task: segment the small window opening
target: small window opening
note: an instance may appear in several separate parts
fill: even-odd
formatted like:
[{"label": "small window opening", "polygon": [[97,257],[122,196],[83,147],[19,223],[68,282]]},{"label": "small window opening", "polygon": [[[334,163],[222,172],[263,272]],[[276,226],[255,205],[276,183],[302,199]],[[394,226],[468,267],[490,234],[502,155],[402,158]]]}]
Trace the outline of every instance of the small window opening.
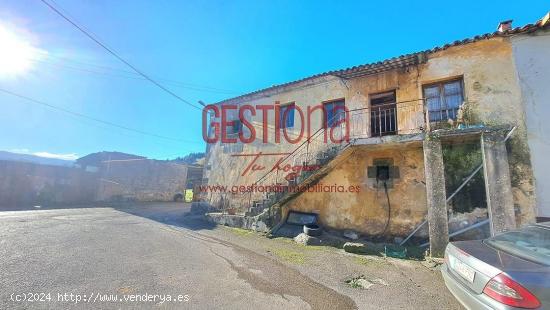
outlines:
[{"label": "small window opening", "polygon": [[387,181],[389,178],[389,166],[385,165],[387,166],[377,166],[377,168],[376,179],[379,181]]}]

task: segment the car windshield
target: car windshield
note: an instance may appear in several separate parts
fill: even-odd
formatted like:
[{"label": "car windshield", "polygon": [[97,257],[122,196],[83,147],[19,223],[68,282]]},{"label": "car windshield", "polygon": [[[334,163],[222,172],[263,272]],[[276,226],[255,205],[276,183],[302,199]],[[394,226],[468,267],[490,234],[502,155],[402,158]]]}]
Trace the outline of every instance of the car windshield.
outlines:
[{"label": "car windshield", "polygon": [[529,226],[521,230],[509,232],[487,239],[486,243],[498,249],[537,263],[546,265],[550,265],[550,229],[546,229],[538,226]]}]

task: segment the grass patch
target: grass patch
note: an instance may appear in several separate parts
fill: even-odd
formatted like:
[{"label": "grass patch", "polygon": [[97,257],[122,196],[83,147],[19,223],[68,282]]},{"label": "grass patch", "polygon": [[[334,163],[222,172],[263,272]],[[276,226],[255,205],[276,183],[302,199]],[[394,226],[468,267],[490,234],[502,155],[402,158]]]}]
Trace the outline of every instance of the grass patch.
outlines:
[{"label": "grass patch", "polygon": [[285,261],[296,264],[304,264],[306,260],[306,256],[302,253],[291,251],[286,249],[282,249],[278,248],[279,249],[273,249],[272,252],[273,253],[280,258]]},{"label": "grass patch", "polygon": [[296,244],[293,239],[284,237],[275,237],[277,238],[273,238],[272,240],[285,243],[290,244]]},{"label": "grass patch", "polygon": [[313,251],[332,251],[338,248],[328,244],[326,245],[306,245],[299,243],[295,242],[292,238],[282,237],[277,237],[272,239],[273,240],[277,242],[284,243],[285,245],[287,244],[300,250]]},{"label": "grass patch", "polygon": [[247,236],[253,233],[253,231],[240,228],[234,227],[229,227],[230,231],[235,234],[241,236]]},{"label": "grass patch", "polygon": [[336,248],[328,246],[320,245],[298,245],[300,246],[307,250],[312,251],[332,251],[336,249]]},{"label": "grass patch", "polygon": [[359,284],[357,280],[358,279],[352,279],[354,280],[350,280],[346,281],[349,286],[353,288],[362,288],[362,285]]}]

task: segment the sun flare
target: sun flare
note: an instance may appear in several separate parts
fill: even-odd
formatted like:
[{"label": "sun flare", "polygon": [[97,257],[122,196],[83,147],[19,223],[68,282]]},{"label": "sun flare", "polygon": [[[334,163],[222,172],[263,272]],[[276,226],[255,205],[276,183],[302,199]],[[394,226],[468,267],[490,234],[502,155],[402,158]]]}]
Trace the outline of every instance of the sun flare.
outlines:
[{"label": "sun flare", "polygon": [[3,25],[0,25],[0,78],[9,77],[15,77],[23,75],[31,70],[34,64],[34,62],[43,56],[44,52],[32,45],[30,41],[12,31]]}]

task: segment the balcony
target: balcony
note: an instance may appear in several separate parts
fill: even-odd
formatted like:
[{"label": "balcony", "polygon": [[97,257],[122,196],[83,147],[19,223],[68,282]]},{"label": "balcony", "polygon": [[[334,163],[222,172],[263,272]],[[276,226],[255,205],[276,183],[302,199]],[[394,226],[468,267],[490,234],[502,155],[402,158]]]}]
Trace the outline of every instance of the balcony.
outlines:
[{"label": "balcony", "polygon": [[[269,193],[262,196],[250,193],[240,199],[249,200],[244,204],[249,215],[255,215],[270,207],[282,204],[300,193],[292,191],[291,187],[297,185],[306,185],[314,183],[338,163],[337,157],[344,160],[352,145],[359,144],[358,141],[367,140],[374,144],[382,143],[381,139],[386,140],[392,136],[405,135],[419,136],[426,128],[426,117],[423,100],[419,99],[400,103],[384,104],[342,112],[333,116],[337,121],[329,121],[328,124],[337,124],[326,128],[321,128],[304,141],[282,160],[281,166],[288,165],[295,167],[303,167],[300,172],[290,174],[281,172],[277,170],[268,172],[256,181],[253,185],[276,186],[278,191]],[[309,167],[317,167],[317,169],[306,169]]]}]

